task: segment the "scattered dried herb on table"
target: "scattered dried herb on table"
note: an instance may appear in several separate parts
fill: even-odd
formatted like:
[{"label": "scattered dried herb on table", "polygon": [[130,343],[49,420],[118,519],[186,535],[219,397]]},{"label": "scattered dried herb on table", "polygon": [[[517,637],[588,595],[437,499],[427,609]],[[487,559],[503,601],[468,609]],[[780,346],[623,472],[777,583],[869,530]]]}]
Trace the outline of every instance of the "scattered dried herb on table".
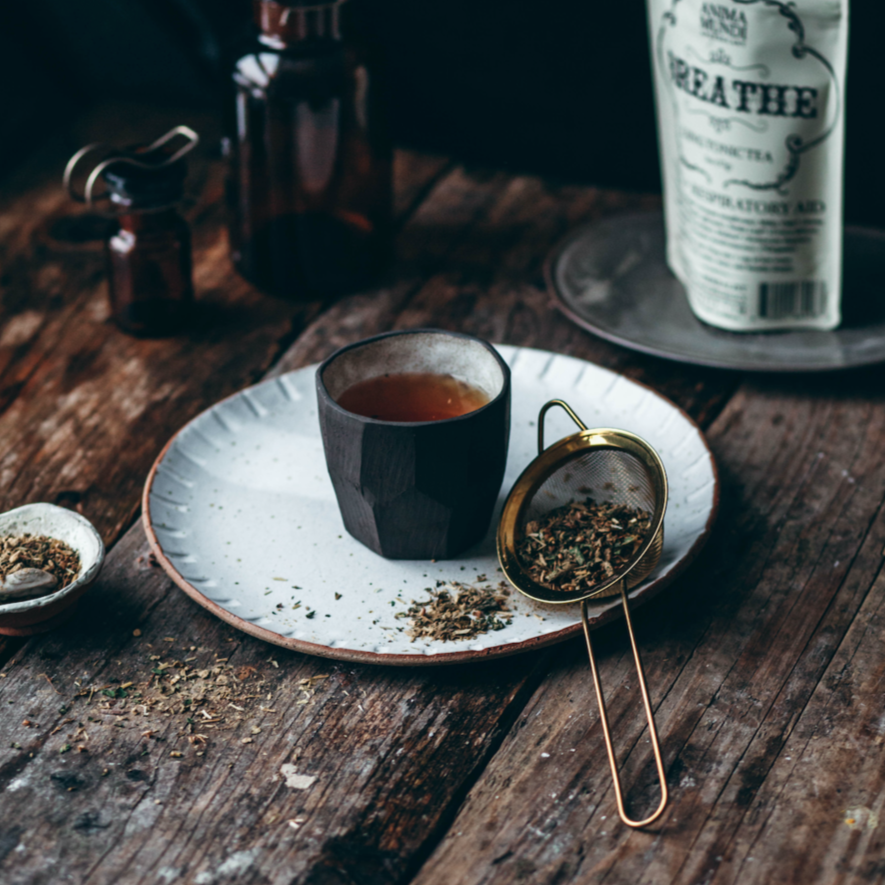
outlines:
[{"label": "scattered dried herb on table", "polygon": [[502,582],[497,587],[487,586],[471,586],[456,581],[448,582],[438,582],[435,589],[426,588],[431,598],[424,602],[414,602],[407,611],[398,613],[396,618],[410,618],[410,623],[405,633],[414,641],[420,638],[445,641],[467,640],[488,632],[502,629],[512,623],[512,613],[508,606],[509,587]]},{"label": "scattered dried herb on table", "polygon": [[[77,744],[78,752],[88,752],[89,730],[99,726],[136,729],[145,740],[166,742],[167,748],[192,746],[198,756],[202,756],[219,730],[247,730],[240,743],[254,743],[254,736],[274,727],[281,713],[273,704],[279,685],[253,665],[234,666],[225,658],[216,656],[213,662],[197,663],[207,650],[190,647],[184,659],[163,659],[162,655],[150,655],[144,672],[125,681],[114,681],[101,685],[78,685],[79,689],[74,700],[83,699],[87,709],[75,710],[81,719],[78,730],[66,737]],[[300,697],[294,706],[308,705],[329,676],[324,674],[297,680],[294,687]],[[177,749],[168,754],[174,758],[184,758]],[[278,669],[277,663],[272,659],[268,662]],[[229,743],[230,736],[220,739]]]},{"label": "scattered dried herb on table", "polygon": [[646,511],[612,503],[596,503],[589,497],[584,503],[574,503],[554,509],[539,519],[527,523],[524,536],[517,548],[521,562],[533,580],[548,588],[564,592],[588,590],[615,574],[625,566],[639,549],[646,537],[650,527],[651,515]]},{"label": "scattered dried herb on table", "polygon": [[57,589],[62,589],[73,581],[80,572],[81,566],[79,555],[66,543],[57,539],[41,535],[36,536],[27,533],[0,537],[0,578],[5,578],[9,575],[26,568],[42,570],[54,576],[58,582]]},{"label": "scattered dried herb on table", "polygon": [[[273,669],[260,664],[235,665],[206,647],[183,646],[177,659],[171,646],[160,654],[149,654],[155,647],[146,642],[143,666],[133,673],[131,662],[127,672],[104,672],[109,681],[87,684],[75,679],[73,696],[63,700],[57,712],[63,717],[49,733],[50,737],[60,733],[57,753],[131,753],[140,745],[138,756],[153,756],[159,749],[161,756],[182,759],[205,756],[212,746],[222,747],[236,741],[242,744],[255,744],[256,736],[279,727],[283,716],[291,716],[291,706],[300,709],[312,703],[331,677],[325,673],[289,681],[273,656],[267,662]],[[22,728],[40,728],[39,723],[24,719]],[[46,674],[40,674],[58,694],[62,694]],[[12,749],[22,749],[22,741],[11,742]],[[174,644],[172,636],[163,640]],[[139,628],[132,633],[143,636]]]}]

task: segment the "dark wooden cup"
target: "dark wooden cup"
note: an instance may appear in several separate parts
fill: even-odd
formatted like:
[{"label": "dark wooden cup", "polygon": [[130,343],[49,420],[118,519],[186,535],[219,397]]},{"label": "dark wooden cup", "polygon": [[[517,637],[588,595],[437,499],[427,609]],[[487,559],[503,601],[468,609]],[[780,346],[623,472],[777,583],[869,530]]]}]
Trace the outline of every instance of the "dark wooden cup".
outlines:
[{"label": "dark wooden cup", "polygon": [[[391,559],[450,559],[482,539],[487,529],[505,471],[510,427],[510,369],[489,343],[468,335],[436,330],[414,330],[382,334],[343,348],[327,359],[317,370],[319,417],[327,464],[347,532],[372,550]],[[443,372],[484,391],[491,399],[485,406],[460,416],[439,421],[395,422],[369,418],[344,410],[335,400],[354,383],[386,373]]]}]

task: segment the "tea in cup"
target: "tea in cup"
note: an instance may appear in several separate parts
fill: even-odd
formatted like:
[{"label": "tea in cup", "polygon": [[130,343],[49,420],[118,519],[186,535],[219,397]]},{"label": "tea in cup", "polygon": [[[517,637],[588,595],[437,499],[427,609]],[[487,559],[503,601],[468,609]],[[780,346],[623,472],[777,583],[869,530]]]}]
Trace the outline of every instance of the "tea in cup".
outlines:
[{"label": "tea in cup", "polygon": [[327,465],[347,532],[378,554],[393,559],[434,559],[454,557],[484,538],[505,472],[510,426],[510,369],[490,343],[466,334],[423,329],[382,334],[343,348],[327,359],[317,370],[319,417]]}]

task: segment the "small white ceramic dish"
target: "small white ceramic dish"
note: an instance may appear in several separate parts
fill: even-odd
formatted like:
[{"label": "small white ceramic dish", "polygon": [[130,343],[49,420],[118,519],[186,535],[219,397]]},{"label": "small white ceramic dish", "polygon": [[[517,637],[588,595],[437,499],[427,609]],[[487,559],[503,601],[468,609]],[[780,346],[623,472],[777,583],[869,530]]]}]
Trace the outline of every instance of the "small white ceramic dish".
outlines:
[{"label": "small white ceramic dish", "polygon": [[102,539],[92,524],[80,514],[49,503],[33,503],[0,514],[0,536],[15,535],[26,533],[51,537],[65,542],[79,554],[82,568],[77,578],[64,588],[44,596],[0,604],[0,634],[24,636],[46,631],[63,622],[72,612],[74,603],[97,577],[104,561],[105,551]]},{"label": "small white ceramic dish", "polygon": [[[580,606],[544,606],[512,592],[513,624],[464,642],[410,641],[404,632],[405,620],[395,618],[439,580],[497,584],[502,578],[495,550],[495,530],[505,498],[519,474],[537,454],[537,416],[542,405],[554,396],[567,400],[588,426],[625,428],[649,440],[663,459],[670,485],[663,555],[649,578],[629,593],[634,603],[650,598],[675,578],[701,549],[712,525],[718,503],[718,481],[713,458],[699,429],[680,409],[654,391],[606,369],[578,359],[532,349],[497,346],[512,372],[512,420],[508,463],[498,503],[485,539],[456,559],[433,562],[383,559],[345,532],[325,463],[317,415],[314,365],[268,381],[223,400],[190,422],[167,444],[147,479],[143,504],[145,526],[155,556],[174,581],[196,601],[227,622],[259,638],[303,652],[347,660],[404,665],[453,663],[510,654],[561,641],[581,631]],[[594,626],[621,615],[619,597],[590,604],[589,613]],[[548,445],[575,430],[568,416],[551,413],[547,429]]]}]

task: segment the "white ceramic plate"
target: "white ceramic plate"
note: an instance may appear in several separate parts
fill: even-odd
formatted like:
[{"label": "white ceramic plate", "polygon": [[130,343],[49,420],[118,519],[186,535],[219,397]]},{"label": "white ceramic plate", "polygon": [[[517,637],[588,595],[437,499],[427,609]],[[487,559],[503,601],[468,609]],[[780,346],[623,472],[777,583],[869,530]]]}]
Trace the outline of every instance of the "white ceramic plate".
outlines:
[{"label": "white ceramic plate", "polygon": [[[514,653],[560,641],[580,631],[580,606],[542,606],[512,591],[513,624],[463,642],[410,641],[403,629],[406,621],[394,617],[441,579],[475,583],[482,574],[495,584],[502,579],[495,552],[494,531],[507,491],[536,453],[536,419],[542,404],[554,397],[566,399],[588,425],[623,428],[643,436],[658,450],[666,467],[670,486],[663,555],[652,576],[629,594],[637,603],[665,587],[700,550],[713,523],[718,501],[718,481],[713,458],[699,429],[681,410],[655,392],[620,375],[579,359],[531,349],[497,346],[512,371],[512,429],[507,469],[495,515],[485,540],[456,561],[388,561],[365,548],[345,532],[325,465],[317,417],[314,366],[261,383],[222,401],[191,421],[167,445],[148,476],[144,497],[144,522],[154,553],[174,581],[194,599],[232,625],[268,641],[308,653],[348,660],[405,665],[449,663]],[[559,409],[548,415],[547,445],[576,429]],[[618,598],[590,605],[592,623],[602,624],[621,612]]]}]

